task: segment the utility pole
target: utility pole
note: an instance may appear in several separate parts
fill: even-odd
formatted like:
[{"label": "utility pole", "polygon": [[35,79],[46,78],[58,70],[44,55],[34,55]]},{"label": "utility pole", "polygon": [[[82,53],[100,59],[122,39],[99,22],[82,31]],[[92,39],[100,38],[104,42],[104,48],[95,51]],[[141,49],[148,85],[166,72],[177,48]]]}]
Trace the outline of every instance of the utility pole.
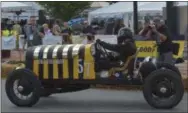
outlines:
[{"label": "utility pole", "polygon": [[168,23],[166,23],[169,29],[173,36],[174,35],[178,35],[179,34],[178,31],[178,10],[177,9],[178,7],[174,5],[176,3],[173,1],[167,1],[166,4],[166,13],[167,17],[166,20],[167,18],[166,22]]},{"label": "utility pole", "polygon": [[133,9],[134,17],[133,15],[134,20],[134,24],[133,22],[134,28],[134,34],[138,34],[138,10],[137,1],[134,1],[133,3],[133,7],[134,11]]}]

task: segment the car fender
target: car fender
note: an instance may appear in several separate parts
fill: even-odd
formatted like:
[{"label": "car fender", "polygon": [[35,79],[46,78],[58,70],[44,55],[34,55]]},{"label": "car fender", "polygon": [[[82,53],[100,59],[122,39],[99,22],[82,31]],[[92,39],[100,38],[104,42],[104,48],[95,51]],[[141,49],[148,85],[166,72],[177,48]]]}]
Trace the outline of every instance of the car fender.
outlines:
[{"label": "car fender", "polygon": [[169,69],[175,72],[181,77],[181,74],[179,70],[176,66],[166,63],[162,62],[158,63],[160,62],[157,62],[156,58],[148,57],[146,57],[140,67],[139,71],[142,76],[144,79],[152,72],[158,69],[164,68]]}]

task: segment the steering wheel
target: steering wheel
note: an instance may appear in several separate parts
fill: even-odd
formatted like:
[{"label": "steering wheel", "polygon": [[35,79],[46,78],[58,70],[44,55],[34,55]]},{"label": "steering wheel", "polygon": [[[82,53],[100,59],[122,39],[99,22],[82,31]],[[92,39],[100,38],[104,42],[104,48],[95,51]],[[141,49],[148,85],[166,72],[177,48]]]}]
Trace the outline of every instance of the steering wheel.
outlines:
[{"label": "steering wheel", "polygon": [[98,51],[104,58],[108,58],[109,55],[105,48],[100,45],[100,44],[96,42],[95,45],[96,51]]}]

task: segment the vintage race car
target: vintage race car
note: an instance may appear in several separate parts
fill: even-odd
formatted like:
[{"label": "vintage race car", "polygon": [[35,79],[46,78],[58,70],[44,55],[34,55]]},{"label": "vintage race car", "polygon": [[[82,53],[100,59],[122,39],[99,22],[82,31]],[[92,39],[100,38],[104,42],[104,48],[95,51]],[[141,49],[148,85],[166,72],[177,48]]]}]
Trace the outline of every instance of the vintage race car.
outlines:
[{"label": "vintage race car", "polygon": [[[90,85],[101,84],[114,84],[139,85],[143,85],[143,91],[144,97],[148,103],[153,107],[158,108],[171,108],[175,106],[180,102],[182,98],[184,93],[184,89],[181,78],[181,75],[178,69],[174,66],[167,64],[163,63],[159,63],[152,59],[148,57],[139,65],[137,63],[137,56],[139,48],[135,55],[131,56],[125,57],[125,61],[112,61],[109,57],[113,55],[108,52],[97,43],[84,45],[82,44],[58,45],[45,45],[28,48],[25,55],[25,66],[18,67],[10,73],[6,81],[6,93],[8,97],[11,102],[18,106],[32,106],[37,103],[40,97],[44,96],[48,96],[54,93],[58,93],[78,91],[90,88]],[[134,60],[134,77],[128,76],[127,71],[131,60]],[[117,64],[112,66],[108,64],[114,64],[114,62]]]}]

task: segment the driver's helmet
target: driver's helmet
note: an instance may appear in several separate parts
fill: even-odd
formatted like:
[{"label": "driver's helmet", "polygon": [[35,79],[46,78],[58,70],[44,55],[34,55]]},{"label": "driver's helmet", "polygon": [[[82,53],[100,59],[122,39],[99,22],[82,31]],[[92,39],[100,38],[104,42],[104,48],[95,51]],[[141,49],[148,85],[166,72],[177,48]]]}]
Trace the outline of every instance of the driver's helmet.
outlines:
[{"label": "driver's helmet", "polygon": [[122,43],[127,39],[131,39],[132,41],[133,37],[133,32],[128,28],[124,27],[120,29],[118,33],[117,39],[118,43]]}]

